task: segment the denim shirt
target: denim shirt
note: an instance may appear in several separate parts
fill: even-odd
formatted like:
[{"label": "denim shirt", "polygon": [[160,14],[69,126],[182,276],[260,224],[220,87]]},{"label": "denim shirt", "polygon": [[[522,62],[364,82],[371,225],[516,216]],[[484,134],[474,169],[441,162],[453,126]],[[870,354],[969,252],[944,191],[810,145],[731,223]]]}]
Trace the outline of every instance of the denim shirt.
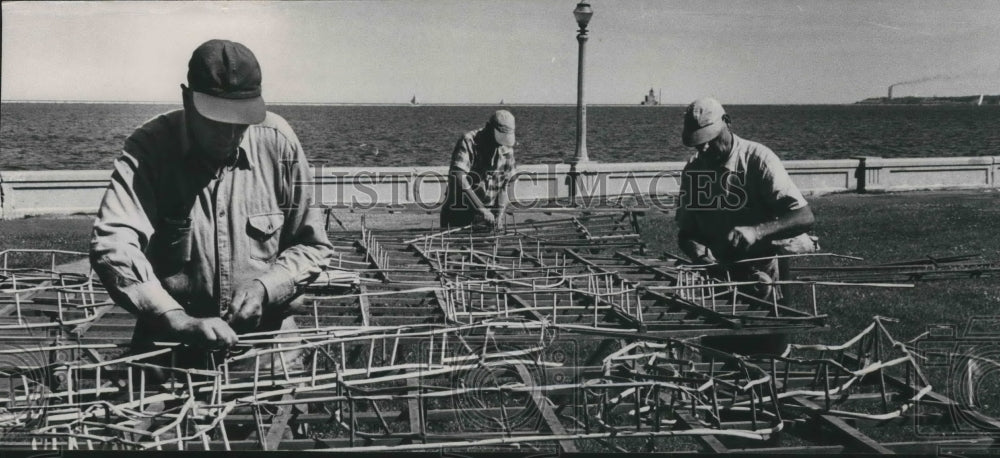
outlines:
[{"label": "denim shirt", "polygon": [[726,236],[734,227],[760,224],[792,211],[806,207],[808,203],[792,180],[776,154],[769,148],[759,143],[740,138],[734,134],[732,150],[726,162],[720,167],[713,167],[703,162],[698,155],[691,159],[683,170],[680,190],[681,198],[675,217],[679,227],[695,235],[698,240],[712,250],[714,256],[721,260],[732,260]]},{"label": "denim shirt", "polygon": [[90,250],[91,264],[115,302],[140,317],[140,322],[182,307],[189,315],[202,318],[224,316],[229,309],[235,292],[257,279],[265,286],[269,305],[286,303],[302,292],[303,287],[316,278],[332,256],[332,247],[325,232],[320,209],[312,206],[311,172],[299,141],[285,120],[269,111],[263,123],[250,126],[241,141],[235,163],[220,169],[210,168],[189,142],[183,109],[158,116],[137,129],[126,141],[122,155],[117,159],[93,229]]},{"label": "denim shirt", "polygon": [[473,189],[483,204],[490,208],[495,208],[500,194],[506,192],[506,188],[513,177],[516,165],[513,148],[501,145],[487,146],[477,140],[481,134],[492,135],[491,128],[487,127],[482,129],[467,132],[458,141],[453,151],[449,169],[449,185],[447,189],[445,205],[452,205],[452,196],[457,196],[461,194],[460,185],[454,182],[453,171],[460,170],[466,172],[471,182]]}]

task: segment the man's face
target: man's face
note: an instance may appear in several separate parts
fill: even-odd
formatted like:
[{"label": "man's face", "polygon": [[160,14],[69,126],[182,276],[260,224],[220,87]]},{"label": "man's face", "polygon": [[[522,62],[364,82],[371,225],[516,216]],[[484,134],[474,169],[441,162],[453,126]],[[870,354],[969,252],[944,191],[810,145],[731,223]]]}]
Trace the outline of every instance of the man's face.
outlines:
[{"label": "man's face", "polygon": [[185,96],[185,112],[188,124],[190,138],[200,152],[206,155],[209,161],[216,164],[224,162],[235,152],[249,126],[245,124],[231,124],[215,121],[207,118],[198,113],[190,99],[189,95]]},{"label": "man's face", "polygon": [[477,142],[487,148],[495,148],[500,146],[496,141],[494,132],[494,128],[491,124],[487,123],[486,128],[482,129],[481,134],[481,138]]},{"label": "man's face", "polygon": [[713,139],[705,143],[700,144],[693,146],[698,152],[699,158],[709,164],[715,166],[722,166],[728,158],[731,148],[731,138],[727,127],[720,134]]},{"label": "man's face", "polygon": [[191,110],[195,116],[190,116],[190,125],[192,140],[207,157],[211,161],[218,163],[225,160],[236,151],[243,135],[250,125],[240,124],[230,124],[218,122],[204,117],[195,110]]}]

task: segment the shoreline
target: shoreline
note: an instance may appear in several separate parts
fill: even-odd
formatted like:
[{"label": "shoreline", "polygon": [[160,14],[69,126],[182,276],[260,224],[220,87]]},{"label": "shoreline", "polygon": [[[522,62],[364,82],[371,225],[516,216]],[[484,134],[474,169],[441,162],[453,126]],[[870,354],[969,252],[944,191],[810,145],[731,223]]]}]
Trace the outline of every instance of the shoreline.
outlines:
[{"label": "shoreline", "polygon": [[889,105],[922,106],[995,106],[1000,105],[1000,95],[986,95],[985,93],[976,95],[948,96],[933,96],[929,97],[921,96],[913,96],[891,97],[891,92],[889,97],[874,97],[855,102],[856,105],[877,106]]}]

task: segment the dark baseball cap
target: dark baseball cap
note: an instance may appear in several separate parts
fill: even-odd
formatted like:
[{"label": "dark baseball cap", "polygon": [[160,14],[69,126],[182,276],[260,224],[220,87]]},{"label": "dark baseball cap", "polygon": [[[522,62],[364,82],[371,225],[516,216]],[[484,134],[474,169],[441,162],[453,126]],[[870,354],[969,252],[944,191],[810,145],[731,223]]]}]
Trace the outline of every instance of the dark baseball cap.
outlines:
[{"label": "dark baseball cap", "polygon": [[490,118],[488,125],[494,132],[496,142],[501,145],[509,147],[515,145],[515,120],[513,115],[507,110],[497,110]]},{"label": "dark baseball cap", "polygon": [[232,124],[257,124],[263,121],[266,115],[265,103],[261,95],[261,72],[259,64],[253,53],[245,45],[227,40],[214,39],[206,42],[195,49],[190,60],[187,77],[190,88],[193,92],[193,104],[198,113],[211,120]]}]

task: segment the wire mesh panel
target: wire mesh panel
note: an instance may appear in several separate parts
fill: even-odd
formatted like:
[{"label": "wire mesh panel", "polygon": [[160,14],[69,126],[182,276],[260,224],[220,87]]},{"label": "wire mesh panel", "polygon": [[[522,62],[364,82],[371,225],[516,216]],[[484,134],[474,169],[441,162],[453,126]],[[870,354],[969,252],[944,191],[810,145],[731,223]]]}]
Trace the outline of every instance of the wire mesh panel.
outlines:
[{"label": "wire mesh panel", "polygon": [[[127,345],[135,319],[113,304],[88,269],[83,253],[13,250],[2,252],[0,342],[0,447],[42,449],[271,450],[311,449],[383,452],[414,450],[712,451],[792,452],[808,450],[843,452],[912,451],[936,442],[885,444],[866,433],[868,425],[902,427],[912,418],[944,424],[954,417],[955,402],[934,391],[911,344],[894,340],[881,318],[839,345],[791,345],[768,353],[714,348],[699,343],[704,336],[791,334],[821,328],[827,320],[815,289],[841,285],[824,279],[748,282],[711,278],[705,266],[690,265],[677,257],[648,254],[631,213],[579,215],[520,223],[500,233],[469,228],[381,230],[362,223],[359,230],[329,232],[337,253],[323,272],[292,305],[297,329],[242,334],[238,344],[224,351],[205,351],[170,342],[157,342],[152,350],[138,353]],[[798,302],[756,296],[753,287],[798,289]]]}]

